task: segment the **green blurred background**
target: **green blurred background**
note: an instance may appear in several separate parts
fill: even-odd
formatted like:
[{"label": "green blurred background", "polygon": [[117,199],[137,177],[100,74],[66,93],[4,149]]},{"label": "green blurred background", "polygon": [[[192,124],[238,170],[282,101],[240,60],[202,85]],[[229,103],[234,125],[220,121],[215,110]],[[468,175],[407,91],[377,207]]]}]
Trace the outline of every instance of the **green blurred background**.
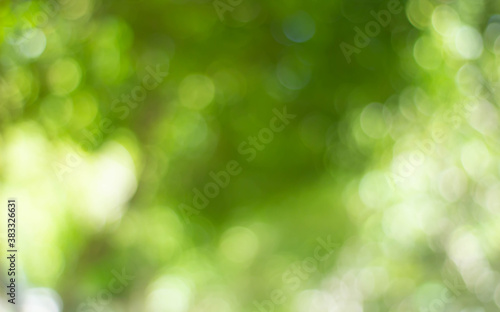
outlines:
[{"label": "green blurred background", "polygon": [[[267,311],[327,312],[438,311],[486,312],[500,310],[500,176],[499,147],[500,2],[496,0],[379,0],[284,1],[238,0],[196,1],[181,0],[159,1],[53,0],[49,1],[3,1],[0,6],[0,187],[2,198],[16,197],[19,202],[19,301],[14,309],[1,294],[0,310],[29,312],[90,311],[200,312]],[[282,278],[293,265],[314,256],[319,238],[335,242],[337,247],[327,261],[322,261],[294,288]],[[195,190],[203,190],[232,160],[242,169],[202,210],[194,207]],[[259,135],[284,108],[295,117],[249,160],[240,145]],[[119,291],[111,291],[110,284],[122,270],[133,276]],[[389,13],[386,27],[378,25],[376,15],[392,5],[401,7],[400,13]],[[283,289],[287,297],[278,304],[270,300],[275,289]],[[375,22],[379,30],[363,39],[355,27],[364,32]],[[6,253],[6,221],[1,221],[2,255]],[[348,61],[341,49],[343,42],[356,49]],[[2,281],[6,283],[5,255],[1,258]],[[165,77],[153,81],[151,72],[157,70]],[[366,47],[355,46],[365,39]]]}]

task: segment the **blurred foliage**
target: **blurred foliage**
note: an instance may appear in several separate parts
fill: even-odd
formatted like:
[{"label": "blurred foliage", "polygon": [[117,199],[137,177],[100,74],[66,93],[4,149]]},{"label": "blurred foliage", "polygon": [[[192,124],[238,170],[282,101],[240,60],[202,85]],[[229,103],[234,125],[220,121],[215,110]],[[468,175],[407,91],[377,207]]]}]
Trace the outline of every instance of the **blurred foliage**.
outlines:
[{"label": "blurred foliage", "polygon": [[[0,173],[2,198],[15,197],[19,200],[21,311],[79,311],[88,298],[96,298],[104,311],[219,311],[259,311],[253,303],[268,300],[273,290],[288,287],[281,278],[294,263],[313,256],[320,237],[336,242],[339,248],[279,304],[274,311],[498,311],[500,307],[500,177],[499,146],[500,2],[493,0],[362,0],[308,1],[159,1],[52,0],[48,1],[4,1],[0,5]],[[202,190],[234,160],[242,170],[201,210],[186,212],[182,205],[193,206],[197,190]],[[258,136],[284,108],[295,117],[250,159],[240,146]],[[110,299],[98,298],[123,267],[135,278]],[[402,13],[389,14],[387,26],[380,26],[380,12],[400,4]],[[366,34],[369,23],[379,25],[375,36],[362,39],[356,28]],[[344,42],[358,50],[347,60],[341,46]],[[0,311],[14,311],[2,296]],[[368,40],[365,48],[355,45],[358,40]]]}]

